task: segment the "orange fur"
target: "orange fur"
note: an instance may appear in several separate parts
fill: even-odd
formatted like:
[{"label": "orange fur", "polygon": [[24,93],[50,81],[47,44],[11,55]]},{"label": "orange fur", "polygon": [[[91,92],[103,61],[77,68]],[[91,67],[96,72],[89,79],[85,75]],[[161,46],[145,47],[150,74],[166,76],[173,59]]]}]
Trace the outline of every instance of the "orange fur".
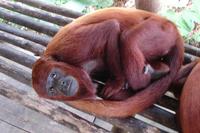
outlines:
[{"label": "orange fur", "polygon": [[188,77],[184,85],[180,100],[180,107],[179,111],[180,115],[180,122],[182,130],[183,133],[200,133],[200,82],[199,84],[200,78],[200,63],[198,63],[194,68]]},{"label": "orange fur", "polygon": [[[183,41],[175,25],[168,20],[155,14],[140,10],[118,8],[102,9],[95,12],[81,17],[77,19],[70,24],[62,28],[55,36],[48,46],[42,58],[37,61],[33,68],[33,86],[36,91],[42,97],[64,101],[79,109],[102,116],[119,117],[123,117],[130,116],[143,110],[157,101],[168,89],[180,68],[183,61]],[[78,94],[71,98],[75,101],[69,101],[68,97],[62,95],[53,98],[48,96],[45,91],[45,87],[47,76],[50,69],[58,67],[64,71],[64,73],[73,75],[80,84]],[[162,62],[159,58],[164,57],[167,59],[163,62],[169,66],[170,72],[165,76],[158,80],[157,80],[150,84],[151,80],[151,76],[143,73],[143,69],[146,63],[157,63]],[[102,100],[92,99],[97,95],[94,87],[92,84],[91,79],[93,75],[93,71],[97,72],[106,69],[109,73],[103,93],[100,95],[106,99]],[[126,100],[114,101],[116,96],[120,95],[120,91],[124,92],[123,88],[126,81],[130,88],[136,90],[146,88],[131,96],[126,95],[122,99]]]}]

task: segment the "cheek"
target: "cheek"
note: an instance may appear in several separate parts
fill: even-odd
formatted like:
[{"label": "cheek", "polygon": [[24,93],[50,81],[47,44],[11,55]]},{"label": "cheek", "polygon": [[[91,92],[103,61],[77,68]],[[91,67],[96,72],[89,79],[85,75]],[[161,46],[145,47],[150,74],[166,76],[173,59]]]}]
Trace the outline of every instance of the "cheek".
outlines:
[{"label": "cheek", "polygon": [[74,96],[77,92],[79,88],[79,84],[75,78],[71,76],[68,76],[62,79],[61,80],[59,83],[58,89],[66,96]]},{"label": "cheek", "polygon": [[79,85],[77,81],[78,80],[73,80],[72,84],[71,82],[71,88],[70,86],[71,90],[70,88],[69,92],[71,95],[75,95],[78,91],[79,89]]},{"label": "cheek", "polygon": [[53,84],[53,80],[48,78],[46,84],[45,88],[46,88],[47,91]]}]

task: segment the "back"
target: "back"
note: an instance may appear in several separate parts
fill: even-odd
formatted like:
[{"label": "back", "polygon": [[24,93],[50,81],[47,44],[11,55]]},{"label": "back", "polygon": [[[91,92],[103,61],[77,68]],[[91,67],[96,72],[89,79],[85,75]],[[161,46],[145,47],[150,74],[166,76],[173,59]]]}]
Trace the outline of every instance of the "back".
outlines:
[{"label": "back", "polygon": [[187,79],[187,80],[183,88],[183,91],[181,95],[180,104],[180,121],[183,133],[200,133],[200,83],[199,85],[200,77],[200,63],[198,63],[194,68]]}]

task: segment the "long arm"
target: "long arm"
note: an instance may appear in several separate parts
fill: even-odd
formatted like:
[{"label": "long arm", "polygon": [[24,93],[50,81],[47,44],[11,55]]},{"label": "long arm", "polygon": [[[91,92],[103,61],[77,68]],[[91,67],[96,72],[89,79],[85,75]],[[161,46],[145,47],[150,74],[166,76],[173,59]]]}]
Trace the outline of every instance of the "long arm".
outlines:
[{"label": "long arm", "polygon": [[173,46],[174,49],[176,44],[175,42],[177,38],[173,37],[178,35],[174,31],[175,26],[166,20],[156,18],[152,17],[139,24],[134,27],[123,32],[121,36],[121,49],[120,47],[123,69],[126,77],[131,87],[135,90],[143,88],[147,86],[151,81],[153,79],[154,73],[146,73],[144,69],[146,64],[151,63],[152,61],[156,62],[157,59],[159,63],[160,62],[159,58],[166,56],[165,58],[170,58],[171,54],[169,53]]},{"label": "long arm", "polygon": [[167,91],[175,77],[180,68],[183,61],[183,52],[184,54],[183,47],[183,42],[176,28],[174,26],[173,31],[176,35],[169,38],[167,39],[175,39],[175,44],[169,53],[169,64],[170,70],[169,74],[158,80],[149,85],[148,87],[142,90],[131,97],[123,101],[115,101],[95,100],[89,100],[83,101],[85,100],[65,102],[77,108],[97,115],[111,117],[125,117],[133,115],[143,110],[148,107],[154,103]]}]

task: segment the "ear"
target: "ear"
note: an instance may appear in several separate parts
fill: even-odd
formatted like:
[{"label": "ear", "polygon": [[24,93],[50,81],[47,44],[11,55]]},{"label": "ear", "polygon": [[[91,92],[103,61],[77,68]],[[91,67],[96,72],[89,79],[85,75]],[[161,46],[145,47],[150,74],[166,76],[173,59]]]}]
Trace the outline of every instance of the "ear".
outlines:
[{"label": "ear", "polygon": [[37,60],[34,64],[32,68],[32,85],[35,90],[36,91],[38,95],[42,97],[46,95],[46,91],[45,88],[46,84],[46,80],[51,69],[51,66],[46,59],[42,58],[41,58]]}]

